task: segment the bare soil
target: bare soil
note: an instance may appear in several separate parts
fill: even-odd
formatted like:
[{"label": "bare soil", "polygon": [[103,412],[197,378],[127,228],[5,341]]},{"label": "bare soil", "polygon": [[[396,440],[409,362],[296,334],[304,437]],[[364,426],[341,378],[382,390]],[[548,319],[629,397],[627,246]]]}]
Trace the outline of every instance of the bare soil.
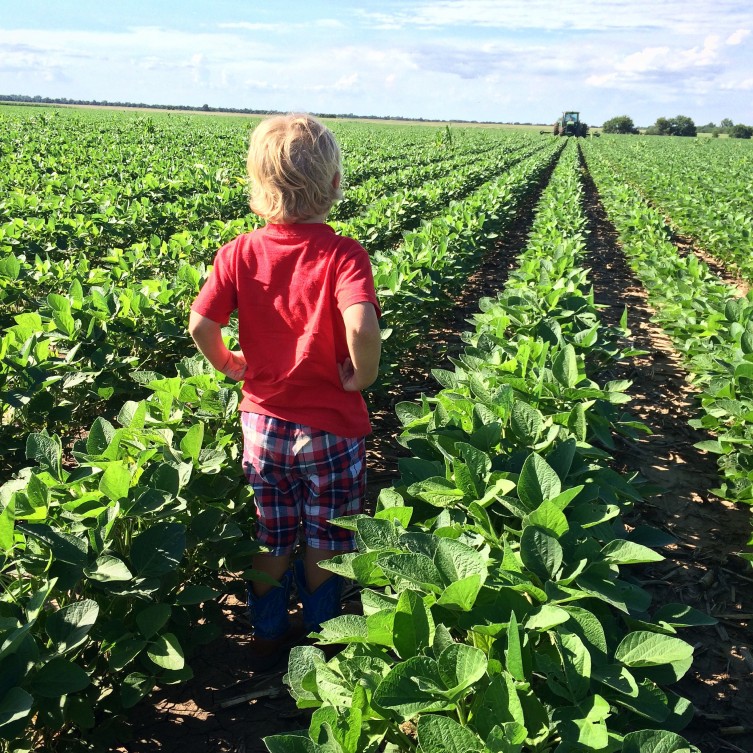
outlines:
[{"label": "bare soil", "polygon": [[[697,719],[682,733],[705,753],[728,751],[753,753],[753,734],[750,707],[753,702],[753,667],[745,663],[752,645],[753,572],[737,555],[750,533],[750,512],[715,497],[707,491],[719,483],[714,459],[692,446],[706,436],[690,428],[686,421],[696,413],[695,401],[678,357],[667,337],[650,321],[653,314],[642,287],[628,267],[590,179],[586,176],[588,214],[591,234],[589,260],[597,303],[602,304],[604,322],[616,324],[627,305],[632,345],[648,353],[617,364],[604,378],[633,380],[631,413],[649,425],[653,433],[640,441],[620,441],[616,457],[620,471],[637,472],[663,490],[637,509],[628,524],[648,523],[673,533],[678,543],[665,549],[666,560],[640,572],[654,599],[654,608],[668,602],[682,602],[718,616],[717,627],[686,629],[680,635],[696,647],[693,668],[675,689],[694,703]],[[308,712],[298,710],[282,684],[283,665],[275,674],[254,676],[246,669],[248,632],[243,603],[229,595],[224,602],[222,636],[191,661],[196,677],[185,685],[162,688],[133,715],[134,739],[115,750],[121,753],[175,752],[264,753],[263,736],[304,729],[308,727]],[[367,504],[373,507],[380,490],[397,478],[397,458],[407,453],[395,440],[400,428],[394,413],[394,403],[437,391],[429,370],[448,365],[447,357],[461,349],[460,334],[477,308],[478,298],[495,293],[504,283],[518,253],[524,248],[537,196],[532,198],[514,227],[470,279],[449,314],[432,327],[393,380],[398,387],[372,410],[374,432],[369,445],[370,478]],[[236,705],[220,705],[235,697]]]}]

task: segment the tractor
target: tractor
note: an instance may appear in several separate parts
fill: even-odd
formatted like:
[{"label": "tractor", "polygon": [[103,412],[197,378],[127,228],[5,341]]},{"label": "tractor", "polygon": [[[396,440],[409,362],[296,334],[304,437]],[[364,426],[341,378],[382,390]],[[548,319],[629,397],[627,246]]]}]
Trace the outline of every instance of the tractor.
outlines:
[{"label": "tractor", "polygon": [[553,127],[552,135],[584,137],[588,135],[588,125],[579,118],[579,112],[569,111],[563,113],[561,117],[556,121]]}]

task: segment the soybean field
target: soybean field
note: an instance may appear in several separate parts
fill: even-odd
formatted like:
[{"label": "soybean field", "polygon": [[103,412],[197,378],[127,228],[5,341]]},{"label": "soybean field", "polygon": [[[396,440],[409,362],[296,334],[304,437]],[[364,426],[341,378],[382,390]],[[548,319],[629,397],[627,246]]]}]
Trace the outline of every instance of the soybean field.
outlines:
[{"label": "soybean field", "polygon": [[[262,222],[248,210],[245,159],[252,118],[1,106],[0,122],[0,751],[270,751],[274,753],[575,753],[752,751],[753,655],[753,530],[753,146],[735,139],[623,136],[577,139],[491,127],[329,122],[343,150],[344,195],[327,220],[338,232],[358,239],[369,251],[382,312],[383,352],[379,382],[366,394],[375,427],[369,446],[369,514],[339,521],[356,532],[359,551],[337,557],[328,566],[351,582],[348,612],[324,624],[314,642],[293,648],[288,666],[258,677],[244,669],[244,586],[255,552],[253,502],[242,475],[237,386],[197,354],[187,331],[188,312],[219,246]],[[238,334],[233,321],[223,333],[232,346]]]}]

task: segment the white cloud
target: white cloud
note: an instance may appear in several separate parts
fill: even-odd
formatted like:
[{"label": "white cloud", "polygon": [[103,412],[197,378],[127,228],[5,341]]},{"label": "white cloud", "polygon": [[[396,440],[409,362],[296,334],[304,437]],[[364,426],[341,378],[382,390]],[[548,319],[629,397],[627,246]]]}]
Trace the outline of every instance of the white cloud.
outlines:
[{"label": "white cloud", "polygon": [[718,0],[714,3],[690,3],[679,0],[664,0],[660,3],[647,0],[602,0],[598,2],[588,2],[584,0],[532,0],[522,3],[517,0],[429,0],[424,2],[403,6],[393,12],[357,10],[358,15],[378,29],[399,29],[409,27],[431,28],[450,27],[480,27],[510,30],[521,29],[540,30],[597,31],[621,29],[656,30],[662,29],[683,34],[700,33],[718,24],[721,18],[742,20],[750,15],[744,4],[735,0]]},{"label": "white cloud", "polygon": [[250,31],[264,31],[283,32],[289,29],[288,24],[278,23],[236,22],[218,23],[217,28],[224,29]]},{"label": "white cloud", "polygon": [[277,23],[255,22],[240,21],[236,22],[223,22],[217,24],[217,28],[223,29],[247,31],[256,31],[282,33],[289,33],[312,27],[321,28],[340,29],[345,28],[345,24],[338,19],[326,18],[321,19],[317,19],[310,23],[291,23],[287,21]]},{"label": "white cloud", "polygon": [[748,78],[746,79],[731,81],[727,81],[721,84],[720,88],[726,91],[748,91],[753,90],[753,78]]},{"label": "white cloud", "polygon": [[726,39],[726,44],[734,46],[741,44],[750,34],[752,32],[748,29],[738,29]]}]

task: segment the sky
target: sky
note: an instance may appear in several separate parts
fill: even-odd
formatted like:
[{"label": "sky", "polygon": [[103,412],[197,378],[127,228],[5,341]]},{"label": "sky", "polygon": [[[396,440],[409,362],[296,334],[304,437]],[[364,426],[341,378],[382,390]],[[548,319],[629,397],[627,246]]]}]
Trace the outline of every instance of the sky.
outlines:
[{"label": "sky", "polygon": [[633,0],[523,0],[378,0],[165,0],[95,0],[0,0],[0,93],[144,103],[407,117],[444,120],[551,123],[564,110],[579,110],[583,119],[594,126],[617,115],[629,115],[638,126],[652,125],[659,116],[688,115],[699,125],[725,118],[753,125],[753,3],[749,0]]}]

